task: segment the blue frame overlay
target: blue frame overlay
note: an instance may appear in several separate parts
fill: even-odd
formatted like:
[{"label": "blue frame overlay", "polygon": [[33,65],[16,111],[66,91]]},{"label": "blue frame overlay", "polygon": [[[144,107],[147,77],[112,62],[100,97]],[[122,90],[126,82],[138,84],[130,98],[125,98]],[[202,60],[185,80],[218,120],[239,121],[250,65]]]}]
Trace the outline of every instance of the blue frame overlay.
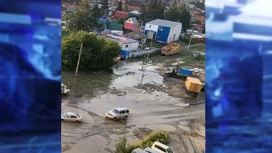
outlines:
[{"label": "blue frame overlay", "polygon": [[2,116],[0,119],[0,152],[29,153],[61,153],[61,121],[60,117],[61,111],[61,89],[60,91],[61,78],[61,1],[57,0],[10,0],[10,1],[0,1],[0,61],[1,65],[0,70],[0,109]]},{"label": "blue frame overlay", "polygon": [[[206,6],[206,73],[207,77],[206,84],[206,153],[272,153],[272,118],[271,114],[272,106],[272,80],[272,69],[270,68],[272,65],[272,11],[266,8],[268,4],[266,0],[244,1],[237,0],[236,3],[229,4],[227,1],[207,1]],[[253,8],[258,8],[271,11],[261,14],[262,10],[257,12]],[[266,16],[270,13],[270,17]]]}]

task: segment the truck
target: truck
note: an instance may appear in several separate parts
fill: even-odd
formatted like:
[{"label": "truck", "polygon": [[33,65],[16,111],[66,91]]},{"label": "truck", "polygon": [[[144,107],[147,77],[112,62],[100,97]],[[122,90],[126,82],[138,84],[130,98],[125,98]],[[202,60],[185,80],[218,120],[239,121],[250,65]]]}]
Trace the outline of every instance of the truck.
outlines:
[{"label": "truck", "polygon": [[197,97],[198,95],[201,91],[203,87],[203,86],[202,82],[198,79],[197,78],[187,77],[185,82],[185,86],[184,86],[186,90],[186,93],[195,96],[193,97]]},{"label": "truck", "polygon": [[190,76],[192,76],[192,72],[193,74],[192,70],[180,67],[181,66],[168,66],[166,69],[165,74],[169,75],[173,77],[176,77],[185,79]]},{"label": "truck", "polygon": [[61,94],[64,95],[68,95],[70,93],[70,89],[68,89],[66,85],[62,83],[61,84]]},{"label": "truck", "polygon": [[181,45],[177,43],[170,43],[166,46],[162,47],[161,52],[161,54],[166,56],[179,53],[181,49]]}]

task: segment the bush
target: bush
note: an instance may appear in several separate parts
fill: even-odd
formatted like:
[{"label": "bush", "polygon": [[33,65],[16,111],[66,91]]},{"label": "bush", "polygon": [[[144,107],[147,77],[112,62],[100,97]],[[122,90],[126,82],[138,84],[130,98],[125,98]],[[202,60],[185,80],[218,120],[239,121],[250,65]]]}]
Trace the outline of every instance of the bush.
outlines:
[{"label": "bush", "polygon": [[[133,149],[139,148],[144,149],[148,147],[151,147],[154,142],[158,141],[164,144],[169,144],[170,140],[170,137],[168,132],[164,131],[153,131],[151,134],[146,137],[141,141],[139,143],[126,146],[126,138],[122,138],[116,145],[116,152],[119,153],[131,153]],[[124,147],[125,146],[127,147]]]}]

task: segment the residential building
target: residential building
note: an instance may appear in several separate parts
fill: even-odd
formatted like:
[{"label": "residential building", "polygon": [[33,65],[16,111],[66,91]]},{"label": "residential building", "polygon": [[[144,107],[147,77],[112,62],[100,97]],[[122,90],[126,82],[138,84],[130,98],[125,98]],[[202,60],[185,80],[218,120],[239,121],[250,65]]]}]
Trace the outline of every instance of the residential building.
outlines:
[{"label": "residential building", "polygon": [[116,11],[114,15],[115,18],[128,19],[129,15],[129,13],[128,12],[120,11]]},{"label": "residential building", "polygon": [[142,12],[141,8],[142,9],[143,2],[138,0],[128,0],[126,3],[127,6],[129,10],[136,10],[140,12]]},{"label": "residential building", "polygon": [[138,22],[136,18],[134,17],[130,17],[129,19],[125,21],[124,25],[124,29],[129,31],[133,31],[140,30],[140,27]]},{"label": "residential building", "polygon": [[203,33],[204,29],[203,28],[200,24],[192,24],[190,29],[195,30],[201,33]]},{"label": "residential building", "polygon": [[112,34],[105,34],[106,38],[108,38],[117,42],[118,42],[121,47],[121,51],[120,54],[122,58],[127,59],[129,58],[131,52],[136,51],[137,51],[139,46],[139,42],[136,40],[131,39],[123,36]]},{"label": "residential building", "polygon": [[173,42],[177,40],[179,40],[179,38],[181,31],[182,27],[182,23],[165,20],[157,19],[146,23],[145,28],[145,34],[147,34],[147,38],[150,39],[167,43]]}]

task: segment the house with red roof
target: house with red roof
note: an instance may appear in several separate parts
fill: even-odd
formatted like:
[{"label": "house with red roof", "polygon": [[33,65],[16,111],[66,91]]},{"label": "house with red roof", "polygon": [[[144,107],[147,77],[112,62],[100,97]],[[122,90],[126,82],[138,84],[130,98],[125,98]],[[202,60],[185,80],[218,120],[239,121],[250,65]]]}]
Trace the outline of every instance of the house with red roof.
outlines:
[{"label": "house with red roof", "polygon": [[128,12],[120,11],[116,11],[114,15],[115,18],[127,19],[129,17],[129,13]]},{"label": "house with red roof", "polygon": [[139,23],[135,17],[131,17],[125,21],[124,25],[124,29],[130,31],[135,31],[140,30],[140,28]]}]

